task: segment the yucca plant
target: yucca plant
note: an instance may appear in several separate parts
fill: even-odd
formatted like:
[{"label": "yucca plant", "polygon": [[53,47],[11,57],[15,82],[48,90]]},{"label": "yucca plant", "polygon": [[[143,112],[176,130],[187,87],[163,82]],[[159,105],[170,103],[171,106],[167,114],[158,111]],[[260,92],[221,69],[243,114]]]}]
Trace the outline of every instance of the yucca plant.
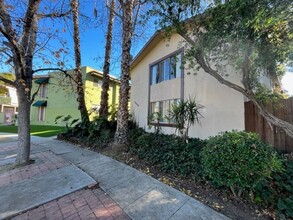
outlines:
[{"label": "yucca plant", "polygon": [[188,141],[188,136],[189,128],[196,123],[199,123],[199,118],[203,117],[200,112],[200,110],[205,106],[199,105],[201,104],[196,103],[195,98],[191,98],[189,97],[186,101],[184,100],[180,100],[179,102],[172,104],[171,109],[169,112],[169,116],[167,116],[167,119],[174,122],[176,126],[176,132],[177,130],[179,135],[184,141]]},{"label": "yucca plant", "polygon": [[161,126],[161,122],[163,118],[163,116],[161,112],[154,112],[150,114],[148,118],[149,122],[155,123],[153,124],[149,123],[149,127],[150,129],[153,125],[154,127],[155,133],[159,134],[159,132],[160,134],[162,129]]}]

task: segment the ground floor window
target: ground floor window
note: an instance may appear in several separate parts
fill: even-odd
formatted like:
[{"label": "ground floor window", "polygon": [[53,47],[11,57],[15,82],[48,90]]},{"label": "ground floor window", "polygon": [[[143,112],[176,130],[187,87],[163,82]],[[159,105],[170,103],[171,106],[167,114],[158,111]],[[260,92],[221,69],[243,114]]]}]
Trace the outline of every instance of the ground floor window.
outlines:
[{"label": "ground floor window", "polygon": [[38,108],[38,120],[40,121],[44,121],[45,119],[45,107],[41,106]]},{"label": "ground floor window", "polygon": [[180,101],[180,99],[169,99],[171,100],[166,100],[154,102],[150,102],[150,107],[149,122],[151,123],[155,123],[159,122],[165,124],[174,124],[174,122],[172,121],[170,121],[169,116],[170,111],[172,108],[172,106]]}]

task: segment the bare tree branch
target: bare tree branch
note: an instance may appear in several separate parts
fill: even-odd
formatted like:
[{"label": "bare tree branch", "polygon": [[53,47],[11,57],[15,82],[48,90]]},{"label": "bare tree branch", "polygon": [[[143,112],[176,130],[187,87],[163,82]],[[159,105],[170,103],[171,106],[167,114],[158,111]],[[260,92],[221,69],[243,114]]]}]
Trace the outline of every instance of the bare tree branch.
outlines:
[{"label": "bare tree branch", "polygon": [[64,13],[58,13],[56,12],[48,14],[37,14],[37,17],[40,18],[58,18],[65,17],[67,16],[68,18],[71,12],[70,10]]},{"label": "bare tree branch", "polygon": [[23,48],[28,48],[29,41],[31,40],[30,37],[31,37],[29,33],[30,33],[34,22],[36,12],[37,12],[39,5],[39,1],[37,0],[30,0],[29,3],[29,7],[28,5],[27,10],[24,18],[24,22],[22,38],[22,44]]},{"label": "bare tree branch", "polygon": [[65,76],[70,78],[72,80],[77,84],[78,83],[74,78],[74,77],[67,73],[67,71],[60,68],[43,68],[39,69],[33,70],[33,74],[37,72],[48,71],[57,71],[62,72]]},{"label": "bare tree branch", "polygon": [[13,87],[16,87],[16,85],[15,81],[10,80],[5,78],[0,75],[0,81],[4,81],[3,82],[8,84]]},{"label": "bare tree branch", "polygon": [[135,15],[134,16],[133,23],[132,27],[133,25],[132,29],[133,27],[133,33],[134,33],[138,18],[139,12],[140,12],[140,8],[142,3],[139,1],[138,1],[137,5],[137,9]]},{"label": "bare tree branch", "polygon": [[31,104],[34,102],[35,98],[37,95],[40,89],[42,84],[39,84],[38,89],[37,87],[36,93],[35,91],[32,95],[32,97],[30,103],[31,101]]}]

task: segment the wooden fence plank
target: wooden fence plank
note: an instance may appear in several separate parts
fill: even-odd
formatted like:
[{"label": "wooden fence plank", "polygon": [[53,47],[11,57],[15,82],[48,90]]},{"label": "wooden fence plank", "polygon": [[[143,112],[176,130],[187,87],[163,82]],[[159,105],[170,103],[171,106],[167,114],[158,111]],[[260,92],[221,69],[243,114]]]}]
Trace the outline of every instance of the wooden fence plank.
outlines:
[{"label": "wooden fence plank", "polygon": [[[288,153],[293,152],[293,138],[291,138],[281,129],[273,125],[271,125],[267,122],[265,120],[259,113],[258,109],[254,105],[252,102],[245,102],[245,130],[248,131],[255,132],[259,134],[262,140],[273,145],[277,149],[283,152],[287,152]],[[293,124],[293,97],[282,100],[277,103],[271,103],[267,104],[267,110],[277,117],[290,123]]]}]

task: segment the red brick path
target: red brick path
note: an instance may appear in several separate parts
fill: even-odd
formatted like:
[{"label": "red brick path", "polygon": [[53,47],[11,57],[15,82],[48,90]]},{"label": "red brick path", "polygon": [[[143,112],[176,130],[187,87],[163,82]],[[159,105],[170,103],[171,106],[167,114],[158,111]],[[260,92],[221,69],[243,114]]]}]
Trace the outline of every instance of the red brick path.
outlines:
[{"label": "red brick path", "polygon": [[[126,220],[130,219],[118,205],[107,195],[101,189],[82,189],[52,201],[14,217],[13,219],[23,220],[27,219],[31,220],[48,219],[56,220],[63,219],[98,219],[109,220],[113,219],[118,220]],[[27,166],[14,169],[0,174],[0,187],[18,182],[18,181],[30,178],[36,175],[40,175],[71,164],[60,157],[49,151],[46,152],[37,153],[32,155],[36,160],[36,163]],[[15,146],[10,146],[8,147],[1,147],[0,151],[5,151],[10,152],[16,150]]]},{"label": "red brick path", "polygon": [[45,173],[46,172],[50,171],[69,165],[70,163],[64,160],[53,153],[49,151],[45,152],[39,153],[33,155],[38,161],[34,164],[29,165],[8,171],[4,173],[0,174],[0,187],[11,184],[24,179],[27,179],[36,175]]},{"label": "red brick path", "polygon": [[50,220],[69,219],[67,220],[76,219],[82,219],[86,220],[90,219],[117,220],[126,220],[130,219],[116,203],[100,189],[83,189],[65,196],[59,199],[50,202],[12,218],[14,220],[36,220],[43,219]]}]

